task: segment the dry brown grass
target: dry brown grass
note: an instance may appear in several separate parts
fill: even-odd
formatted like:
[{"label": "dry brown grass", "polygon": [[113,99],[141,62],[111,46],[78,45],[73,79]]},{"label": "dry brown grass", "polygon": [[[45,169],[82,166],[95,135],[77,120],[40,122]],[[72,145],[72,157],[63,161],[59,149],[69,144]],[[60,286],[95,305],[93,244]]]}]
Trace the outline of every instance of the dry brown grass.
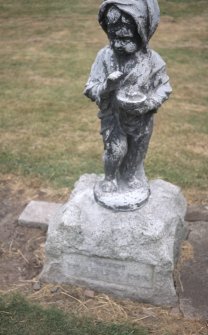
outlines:
[{"label": "dry brown grass", "polygon": [[206,322],[185,320],[178,309],[166,309],[131,301],[127,299],[122,300],[114,298],[105,294],[95,294],[93,298],[89,298],[85,296],[85,289],[75,287],[71,286],[46,284],[42,286],[40,290],[35,292],[31,290],[31,284],[35,285],[35,279],[31,281],[26,281],[17,285],[14,285],[10,288],[4,291],[0,291],[1,294],[5,294],[12,293],[16,291],[24,293],[33,302],[38,302],[46,307],[54,305],[67,313],[72,313],[83,318],[85,317],[89,317],[99,321],[122,323],[126,322],[147,328],[150,334],[161,335],[171,334],[172,335],[207,335],[208,330]]},{"label": "dry brown grass", "polygon": [[186,18],[175,19],[170,16],[162,16],[160,24],[156,33],[152,40],[152,44],[153,48],[179,48],[190,47],[194,49],[207,49],[208,47],[206,43],[207,41],[207,34],[208,24],[206,16],[198,16]]},{"label": "dry brown grass", "polygon": [[175,335],[206,335],[208,330],[206,322],[193,321],[185,320],[182,316],[179,310],[167,308],[167,309],[162,308],[131,301],[127,299],[116,299],[108,295],[95,293],[94,297],[90,298],[85,295],[85,289],[66,285],[60,285],[44,284],[39,291],[27,294],[30,300],[39,302],[45,306],[49,306],[54,304],[66,312],[73,313],[82,317],[89,317],[99,321],[116,322],[120,323],[125,322],[129,322],[139,326],[146,327],[149,331],[150,334],[164,335],[168,334]]},{"label": "dry brown grass", "polygon": [[186,261],[194,260],[194,250],[192,245],[188,241],[184,241],[181,246],[180,255],[177,264],[176,268],[174,270],[174,278],[177,284],[178,291],[183,292],[184,292],[184,288],[182,283],[180,274],[183,267],[184,263],[188,262]]}]

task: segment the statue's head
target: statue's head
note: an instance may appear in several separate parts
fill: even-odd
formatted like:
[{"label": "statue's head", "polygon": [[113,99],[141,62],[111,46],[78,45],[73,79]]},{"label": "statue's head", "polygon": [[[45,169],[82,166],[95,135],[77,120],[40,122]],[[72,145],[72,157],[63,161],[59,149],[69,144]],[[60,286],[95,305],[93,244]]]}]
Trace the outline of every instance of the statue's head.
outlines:
[{"label": "statue's head", "polygon": [[104,0],[100,7],[98,17],[99,22],[103,29],[107,34],[112,47],[117,52],[130,54],[135,52],[140,49],[145,50],[151,37],[154,33],[158,25],[160,13],[157,0]]},{"label": "statue's head", "polygon": [[112,47],[116,53],[123,54],[132,54],[139,50],[142,46],[142,41],[138,34],[136,24],[133,18],[129,15],[122,11],[114,5],[111,5],[106,12],[105,19],[106,31]]}]

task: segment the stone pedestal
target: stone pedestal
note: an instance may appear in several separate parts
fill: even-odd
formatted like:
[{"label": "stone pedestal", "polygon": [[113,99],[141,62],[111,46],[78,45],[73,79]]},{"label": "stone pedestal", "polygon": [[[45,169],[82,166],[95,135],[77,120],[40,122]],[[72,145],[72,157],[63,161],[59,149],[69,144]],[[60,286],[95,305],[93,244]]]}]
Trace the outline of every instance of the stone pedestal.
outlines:
[{"label": "stone pedestal", "polygon": [[83,175],[77,183],[69,201],[61,207],[55,218],[50,222],[46,247],[46,261],[41,275],[41,279],[48,282],[67,283],[81,285],[123,297],[127,297],[158,305],[174,305],[177,301],[173,278],[174,265],[178,255],[180,244],[186,235],[186,227],[184,221],[186,209],[186,202],[178,187],[162,180],[155,180],[150,182],[151,195],[145,206],[133,212],[114,212],[101,206],[94,201],[93,188],[99,177],[93,174],[91,175]]}]

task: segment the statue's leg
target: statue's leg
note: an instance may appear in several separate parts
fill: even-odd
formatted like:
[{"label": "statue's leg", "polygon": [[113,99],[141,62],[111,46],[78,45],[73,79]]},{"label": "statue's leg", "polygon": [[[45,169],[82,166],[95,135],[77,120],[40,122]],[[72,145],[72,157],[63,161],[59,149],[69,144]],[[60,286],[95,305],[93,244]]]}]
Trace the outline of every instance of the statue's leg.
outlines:
[{"label": "statue's leg", "polygon": [[116,178],[119,167],[121,164],[127,152],[127,138],[125,134],[121,133],[117,127],[113,127],[115,128],[110,130],[112,131],[107,130],[103,133],[104,149],[104,153],[103,158],[104,164],[105,178],[103,182],[102,183],[102,190],[106,192],[116,191],[117,189],[117,178]]},{"label": "statue's leg", "polygon": [[130,187],[137,187],[141,186],[147,182],[145,175],[143,163],[146,155],[153,128],[153,118],[147,118],[146,126],[145,129],[141,129],[140,134],[136,135],[128,135],[127,139],[128,147],[128,151],[120,167],[120,174],[122,179],[127,182]]}]

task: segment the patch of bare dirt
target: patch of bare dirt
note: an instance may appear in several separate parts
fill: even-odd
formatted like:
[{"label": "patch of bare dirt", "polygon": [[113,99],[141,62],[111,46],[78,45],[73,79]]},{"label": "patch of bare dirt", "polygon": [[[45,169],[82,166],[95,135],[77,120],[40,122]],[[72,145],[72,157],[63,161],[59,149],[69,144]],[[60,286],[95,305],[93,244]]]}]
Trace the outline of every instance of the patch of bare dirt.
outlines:
[{"label": "patch of bare dirt", "polygon": [[9,175],[1,178],[0,185],[0,291],[9,289],[15,285],[18,286],[25,285],[26,281],[34,279],[41,271],[44,257],[44,245],[46,234],[40,230],[19,226],[17,220],[23,209],[30,200],[35,199],[53,201],[63,201],[64,196],[66,197],[66,192],[63,192],[64,195],[60,196],[59,192],[45,188],[41,188],[41,184],[34,180],[30,183]]},{"label": "patch of bare dirt", "polygon": [[[1,181],[0,188],[0,250],[0,286],[1,290],[9,288],[10,286],[14,284],[18,285],[22,283],[26,280],[31,279],[38,274],[42,266],[42,262],[35,255],[40,245],[40,242],[44,243],[45,237],[44,233],[39,230],[33,229],[29,229],[17,225],[17,219],[27,202],[27,195],[24,189],[20,187],[14,191],[12,181],[7,179]],[[35,192],[34,189],[31,195],[35,196]]]}]

